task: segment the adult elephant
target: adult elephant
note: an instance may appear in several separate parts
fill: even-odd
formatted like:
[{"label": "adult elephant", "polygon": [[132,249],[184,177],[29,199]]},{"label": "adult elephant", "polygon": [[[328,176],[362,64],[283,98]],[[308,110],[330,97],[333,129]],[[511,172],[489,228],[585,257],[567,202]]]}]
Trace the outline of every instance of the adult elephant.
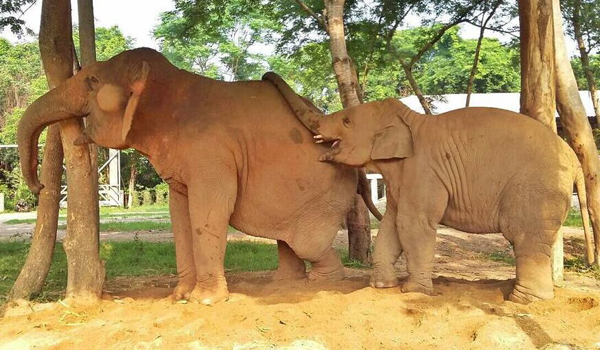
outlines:
[{"label": "adult elephant", "polygon": [[87,117],[88,125],[75,144],[94,142],[102,146],[119,149],[134,148],[146,155],[160,176],[170,185],[170,209],[175,241],[179,282],[173,293],[175,299],[190,299],[209,304],[226,299],[228,291],[224,273],[224,259],[228,224],[248,234],[277,240],[280,264],[276,276],[280,278],[306,277],[304,259],[313,264],[308,276],[311,280],[343,278],[343,267],[331,245],[342,220],[352,204],[357,187],[357,171],[349,167],[316,162],[316,158],[325,148],[311,142],[312,136],[297,119],[275,87],[268,82],[254,81],[232,83],[212,80],[176,68],[161,54],[151,49],[141,48],[124,52],[106,61],[90,65],[62,84],[36,100],[26,111],[18,127],[18,141],[23,175],[31,190],[38,194],[43,186],[37,179],[37,144],[40,133],[46,125],[69,118]]}]

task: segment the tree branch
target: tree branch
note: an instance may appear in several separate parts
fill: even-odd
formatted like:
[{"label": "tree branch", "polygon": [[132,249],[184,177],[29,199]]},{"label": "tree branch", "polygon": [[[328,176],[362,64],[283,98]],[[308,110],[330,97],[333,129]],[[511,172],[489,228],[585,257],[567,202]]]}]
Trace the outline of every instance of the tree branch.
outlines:
[{"label": "tree branch", "polygon": [[327,25],[322,17],[316,13],[302,1],[300,0],[294,0],[299,6],[307,12],[310,16],[314,18],[325,31],[327,31]]}]

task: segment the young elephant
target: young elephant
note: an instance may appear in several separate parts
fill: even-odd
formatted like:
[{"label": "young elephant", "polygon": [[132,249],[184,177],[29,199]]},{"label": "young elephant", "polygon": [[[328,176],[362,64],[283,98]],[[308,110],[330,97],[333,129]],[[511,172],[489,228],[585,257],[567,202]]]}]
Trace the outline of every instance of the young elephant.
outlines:
[{"label": "young elephant", "polygon": [[513,245],[516,258],[516,285],[509,300],[522,303],[553,298],[553,285],[551,273],[551,248],[569,209],[573,182],[577,185],[583,216],[589,255],[591,248],[582,172],[575,154],[563,140],[539,122],[525,116],[505,110],[490,108],[467,108],[453,111],[437,116],[425,116],[414,112],[396,99],[388,99],[346,109],[324,118],[303,106],[287,84],[274,73],[267,73],[263,78],[274,83],[286,98],[303,124],[315,133],[317,142],[332,142],[331,148],[320,156],[319,160],[369,168],[382,174],[387,187],[387,209],[380,227],[374,251],[375,268],[371,282],[372,286],[380,288],[399,285],[393,265],[404,250],[409,277],[402,286],[402,291],[431,294],[436,228],[439,223],[470,233],[501,232]]}]

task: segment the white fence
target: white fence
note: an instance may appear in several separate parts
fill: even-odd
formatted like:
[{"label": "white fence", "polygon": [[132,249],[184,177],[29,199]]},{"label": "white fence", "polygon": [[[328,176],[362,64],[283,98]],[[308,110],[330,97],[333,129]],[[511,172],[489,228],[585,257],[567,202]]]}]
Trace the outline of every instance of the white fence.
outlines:
[{"label": "white fence", "polygon": [[383,178],[381,174],[366,174],[366,176],[370,183],[371,193],[371,198],[373,203],[376,204],[380,201],[381,198],[385,197],[385,185],[383,185],[383,189],[381,197],[379,194],[378,187],[378,181],[383,181]]}]

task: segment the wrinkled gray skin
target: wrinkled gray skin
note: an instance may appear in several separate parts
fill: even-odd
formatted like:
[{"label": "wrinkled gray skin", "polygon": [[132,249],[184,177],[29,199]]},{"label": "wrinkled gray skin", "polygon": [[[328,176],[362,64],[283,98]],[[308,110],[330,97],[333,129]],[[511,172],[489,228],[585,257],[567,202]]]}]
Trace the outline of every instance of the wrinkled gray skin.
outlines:
[{"label": "wrinkled gray skin", "polygon": [[[403,283],[402,291],[431,294],[436,230],[439,223],[470,233],[500,232],[513,244],[516,260],[516,284],[509,300],[522,303],[553,298],[553,286],[551,274],[551,248],[569,209],[573,182],[577,184],[580,200],[584,201],[586,194],[579,162],[571,148],[547,127],[528,117],[505,110],[490,108],[469,108],[456,110],[436,116],[426,116],[414,112],[396,99],[388,99],[345,109],[324,118],[301,105],[288,85],[273,72],[262,77],[274,83],[286,98],[303,124],[317,134],[316,140],[332,146],[318,158],[322,161],[367,167],[382,174],[387,188],[387,210],[381,223],[373,257],[375,266],[371,282],[372,286],[380,288],[398,286],[397,274],[393,266],[403,249],[407,261],[408,279]],[[584,226],[589,235],[587,206],[582,202]]]},{"label": "wrinkled gray skin", "polygon": [[[357,171],[349,167],[317,162],[316,158],[326,147],[313,144],[311,134],[300,124],[279,92],[269,82],[255,81],[227,83],[199,76],[176,68],[156,51],[144,48],[124,52],[107,61],[92,64],[34,102],[26,111],[18,127],[18,141],[23,175],[32,191],[38,193],[43,186],[37,179],[37,145],[39,134],[46,125],[65,119],[87,117],[88,125],[76,144],[94,142],[102,146],[120,149],[132,147],[146,155],[160,176],[169,184],[171,217],[175,241],[179,282],[172,295],[177,299],[192,299],[208,305],[228,298],[228,290],[224,275],[224,259],[228,224],[248,234],[278,240],[280,263],[276,278],[306,278],[304,259],[312,263],[312,268],[308,275],[310,280],[338,280],[343,278],[343,268],[331,244],[343,219],[353,203],[357,187]],[[315,108],[304,101],[304,107]],[[371,198],[362,191],[363,198]]]}]

